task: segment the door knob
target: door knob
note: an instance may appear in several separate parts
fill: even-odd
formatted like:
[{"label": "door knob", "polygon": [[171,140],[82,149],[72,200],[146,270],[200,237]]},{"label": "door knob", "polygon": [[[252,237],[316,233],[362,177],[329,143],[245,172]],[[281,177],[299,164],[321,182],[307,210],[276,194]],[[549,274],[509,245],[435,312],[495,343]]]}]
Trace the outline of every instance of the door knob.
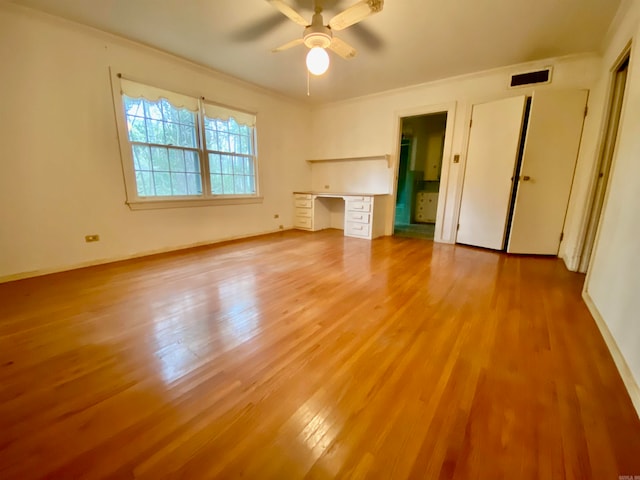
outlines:
[{"label": "door knob", "polygon": [[530,181],[531,179],[531,177],[529,176],[523,176],[522,179],[524,181]]}]

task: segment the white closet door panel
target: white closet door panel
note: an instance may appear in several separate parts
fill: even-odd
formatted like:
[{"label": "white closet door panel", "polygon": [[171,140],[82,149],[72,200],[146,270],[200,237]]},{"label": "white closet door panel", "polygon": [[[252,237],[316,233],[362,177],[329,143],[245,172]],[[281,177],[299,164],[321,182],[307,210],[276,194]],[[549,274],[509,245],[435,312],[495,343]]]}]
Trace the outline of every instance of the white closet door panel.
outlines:
[{"label": "white closet door panel", "polygon": [[459,220],[459,227],[456,241],[460,243],[499,250],[504,248],[505,233],[512,189],[513,178],[520,140],[526,100],[525,95],[473,106],[471,127]]},{"label": "white closet door panel", "polygon": [[508,252],[532,254],[557,255],[567,209],[581,137],[588,92],[584,90],[544,90],[534,92],[529,121],[508,247]]}]

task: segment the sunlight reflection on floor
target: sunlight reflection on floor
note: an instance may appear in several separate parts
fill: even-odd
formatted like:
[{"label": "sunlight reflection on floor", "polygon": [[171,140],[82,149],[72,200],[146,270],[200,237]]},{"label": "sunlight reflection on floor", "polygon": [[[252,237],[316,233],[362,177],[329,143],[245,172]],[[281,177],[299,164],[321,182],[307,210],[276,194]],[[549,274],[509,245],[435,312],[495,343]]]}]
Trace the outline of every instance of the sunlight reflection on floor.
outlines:
[{"label": "sunlight reflection on floor", "polygon": [[[255,274],[248,268],[217,286],[217,300],[214,305],[206,304],[207,300],[211,303],[211,297],[191,291],[179,291],[164,299],[161,304],[154,305],[154,333],[157,357],[163,381],[167,384],[171,384],[201,365],[200,358],[207,358],[215,351],[226,352],[251,339],[259,332],[260,314],[257,302]],[[211,338],[211,331],[215,332],[216,343],[204,343],[203,339]]]}]

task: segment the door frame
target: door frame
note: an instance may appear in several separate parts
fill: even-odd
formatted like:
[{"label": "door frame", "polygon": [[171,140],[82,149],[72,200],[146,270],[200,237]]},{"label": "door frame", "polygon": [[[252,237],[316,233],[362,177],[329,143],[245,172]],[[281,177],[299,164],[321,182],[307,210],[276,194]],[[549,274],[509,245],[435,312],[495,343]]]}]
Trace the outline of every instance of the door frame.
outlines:
[{"label": "door frame", "polygon": [[434,242],[447,243],[455,243],[455,229],[451,232],[444,228],[445,213],[453,215],[455,211],[447,203],[451,186],[449,179],[453,148],[453,139],[457,101],[422,106],[394,111],[395,131],[393,142],[395,154],[394,158],[390,189],[392,193],[392,200],[388,204],[385,228],[385,235],[393,235],[395,218],[395,207],[398,193],[397,184],[399,172],[402,126],[402,118],[442,113],[447,113],[442,164],[434,238]]},{"label": "door frame", "polygon": [[[614,169],[619,135],[619,127],[609,153],[606,150],[607,142],[607,137],[612,126],[612,120],[611,116],[615,100],[617,75],[625,62],[629,63],[627,70],[627,81],[625,85],[625,91],[631,66],[631,54],[632,44],[630,40],[618,55],[610,68],[605,107],[598,145],[598,154],[594,163],[589,188],[589,193],[586,200],[582,226],[578,244],[576,250],[579,254],[574,265],[577,271],[583,273],[589,272],[593,258],[593,253],[597,245],[603,214],[606,207],[612,174]],[[609,163],[606,167],[608,171],[606,182],[602,187],[600,194],[600,199],[596,198],[598,194],[598,181],[601,167],[605,162]],[[626,96],[623,90],[622,101],[617,122],[620,123],[626,108]],[[590,242],[589,262],[585,264],[585,248],[588,248]],[[600,212],[597,219],[593,219],[597,205],[600,201]],[[612,158],[604,159],[609,154]]]}]

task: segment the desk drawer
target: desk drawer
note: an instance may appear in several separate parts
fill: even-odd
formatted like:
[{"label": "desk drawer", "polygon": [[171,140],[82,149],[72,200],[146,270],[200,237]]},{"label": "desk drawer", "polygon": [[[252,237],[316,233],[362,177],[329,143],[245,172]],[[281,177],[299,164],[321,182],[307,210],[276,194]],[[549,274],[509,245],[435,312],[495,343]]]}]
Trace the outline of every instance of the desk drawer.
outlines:
[{"label": "desk drawer", "polygon": [[312,206],[312,200],[310,199],[300,199],[296,198],[294,202],[294,203],[296,207],[307,208],[311,208]]},{"label": "desk drawer", "polygon": [[312,219],[309,217],[301,217],[296,215],[294,218],[294,227],[297,228],[311,229],[312,225]]},{"label": "desk drawer", "polygon": [[349,212],[353,211],[358,212],[358,211],[367,212],[371,212],[372,206],[373,205],[369,202],[351,201],[347,201],[346,204],[346,211]]},{"label": "desk drawer", "polygon": [[356,202],[371,203],[372,199],[372,197],[366,196],[345,196],[344,198],[346,202]]},{"label": "desk drawer", "polygon": [[369,224],[371,220],[371,214],[369,213],[353,211],[346,211],[347,221],[352,222]]},{"label": "desk drawer", "polygon": [[351,222],[346,222],[345,235],[350,236],[355,236],[360,237],[369,238],[371,233],[371,225],[367,224]]},{"label": "desk drawer", "polygon": [[311,200],[311,195],[309,194],[294,194],[294,198],[297,200]]},{"label": "desk drawer", "polygon": [[305,208],[297,207],[295,210],[295,216],[298,217],[311,217],[312,215],[312,209],[310,208]]}]

